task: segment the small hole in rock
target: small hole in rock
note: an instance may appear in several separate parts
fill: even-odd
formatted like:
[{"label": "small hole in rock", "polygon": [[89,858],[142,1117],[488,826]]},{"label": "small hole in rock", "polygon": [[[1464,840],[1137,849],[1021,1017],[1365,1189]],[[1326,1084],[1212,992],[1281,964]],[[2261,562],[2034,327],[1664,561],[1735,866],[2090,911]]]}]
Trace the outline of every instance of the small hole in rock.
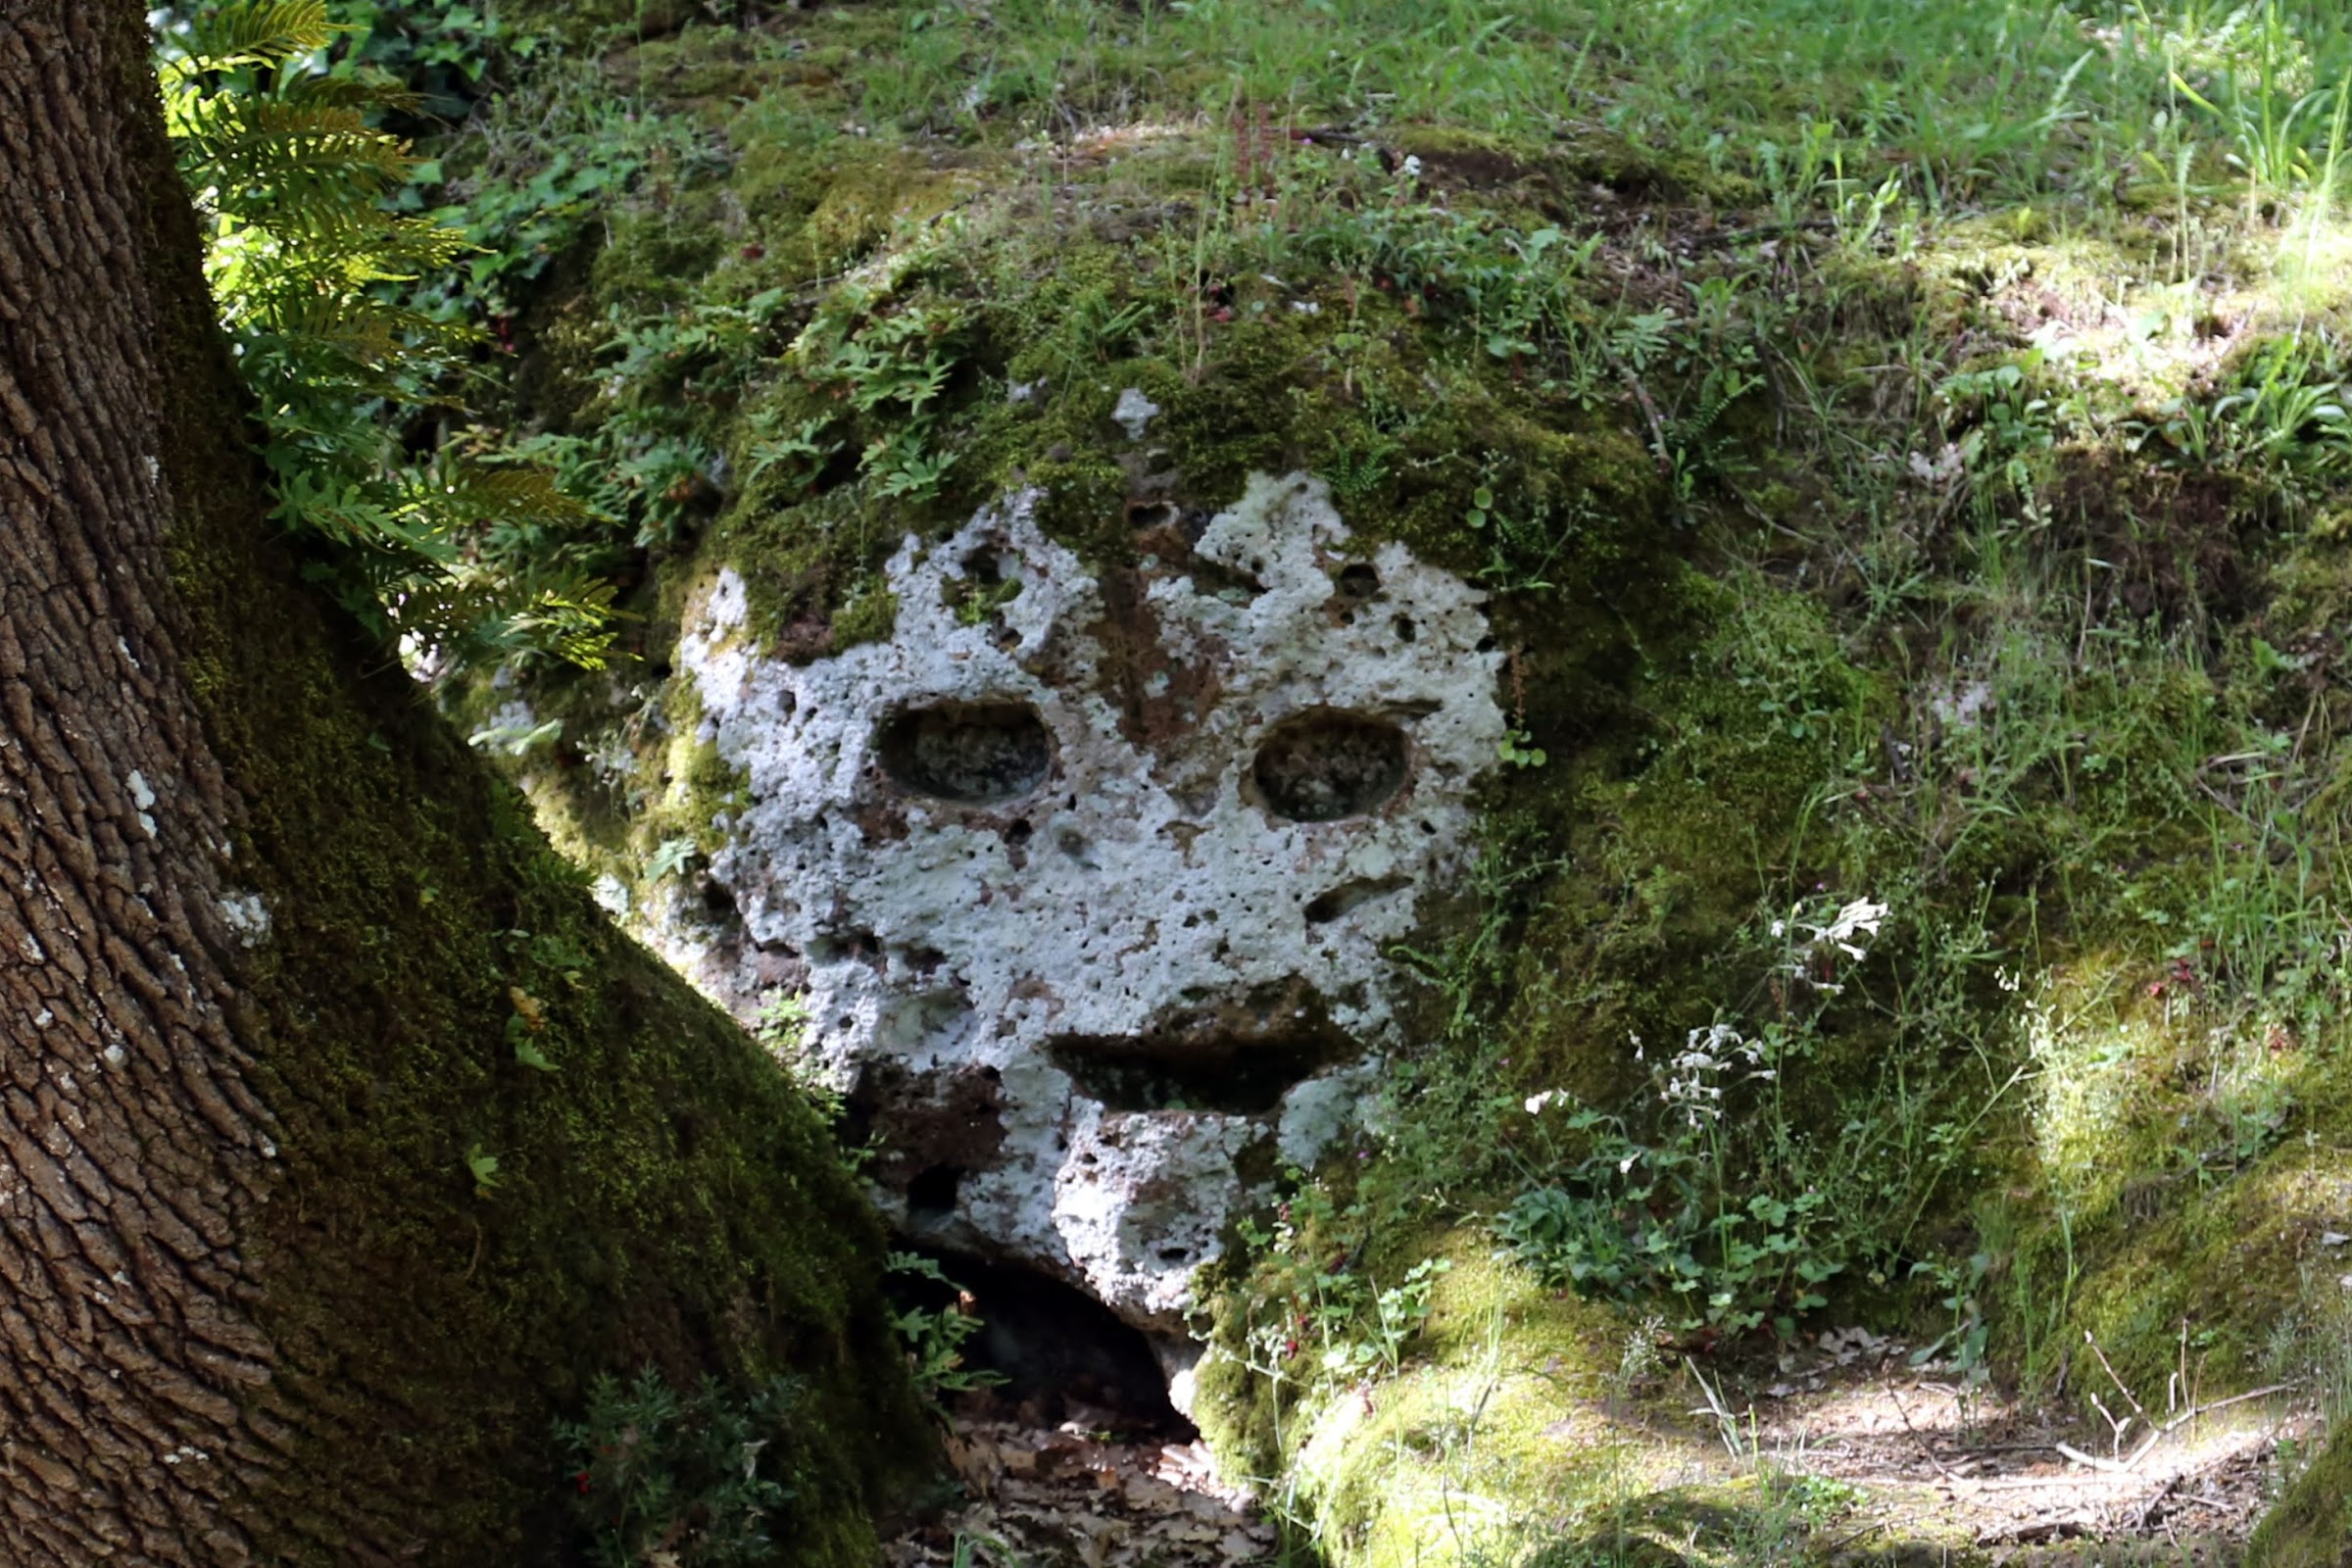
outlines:
[{"label": "small hole in rock", "polygon": [[1409,881],[1401,876],[1374,879],[1356,879],[1326,892],[1307,904],[1302,912],[1307,924],[1325,924],[1337,919],[1369,902],[1409,886]]},{"label": "small hole in rock", "polygon": [[909,1219],[915,1222],[944,1219],[953,1214],[956,1206],[959,1185],[965,1173],[961,1167],[941,1163],[922,1170],[909,1182],[906,1192]]},{"label": "small hole in rock", "polygon": [[1051,737],[1034,710],[1020,703],[949,704],[904,711],[886,720],[878,737],[878,751],[884,770],[904,788],[939,799],[964,804],[986,804],[1013,799],[1034,789],[1048,774],[1054,758]]},{"label": "small hole in rock", "polygon": [[1156,1253],[1158,1260],[1168,1264],[1181,1264],[1189,1262],[1192,1258],[1191,1250],[1179,1247],[1159,1249]]},{"label": "small hole in rock", "polygon": [[1004,838],[1007,844],[1017,848],[1026,845],[1033,835],[1033,826],[1027,818],[1019,818],[1010,823],[1004,832]]},{"label": "small hole in rock", "polygon": [[1338,590],[1343,597],[1357,601],[1368,600],[1379,592],[1380,581],[1377,571],[1370,564],[1357,562],[1344,566],[1337,575]]},{"label": "small hole in rock", "polygon": [[705,877],[700,885],[700,900],[706,911],[715,918],[730,918],[738,914],[738,906],[731,891],[725,884],[711,877]]},{"label": "small hole in rock", "polygon": [[1269,733],[1253,760],[1252,776],[1261,800],[1272,814],[1295,821],[1321,822],[1361,814],[1389,799],[1403,784],[1408,750],[1404,732],[1393,722],[1335,710],[1317,710],[1286,719]]},{"label": "small hole in rock", "polygon": [[1413,620],[1407,615],[1399,614],[1395,619],[1393,625],[1395,634],[1400,643],[1412,644],[1417,638],[1417,628]]}]

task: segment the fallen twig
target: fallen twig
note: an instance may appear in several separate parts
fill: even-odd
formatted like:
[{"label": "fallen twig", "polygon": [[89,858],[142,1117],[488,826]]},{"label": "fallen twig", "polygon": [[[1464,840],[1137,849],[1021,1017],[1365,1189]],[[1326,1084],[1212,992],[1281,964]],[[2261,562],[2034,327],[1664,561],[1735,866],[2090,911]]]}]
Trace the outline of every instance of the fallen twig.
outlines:
[{"label": "fallen twig", "polygon": [[1662,477],[1672,478],[1672,463],[1665,424],[1657,405],[1635,371],[1615,352],[1604,345],[1604,355],[1635,396],[1648,422],[1653,438],[1653,459]]},{"label": "fallen twig", "polygon": [[2051,1446],[2072,1461],[2106,1472],[2120,1474],[2131,1473],[2164,1438],[2201,1416],[2225,1407],[2292,1391],[2301,1385],[2296,1381],[2268,1386],[2207,1403],[2194,1405],[2149,1433],[2128,1458],[2117,1460],[2099,1459],[2060,1442]]},{"label": "fallen twig", "polygon": [[2154,1425],[2144,1408],[2133,1394],[2115,1371],[2090,1330],[2085,1328],[2084,1338],[2113,1383],[2131,1404],[2143,1423]]},{"label": "fallen twig", "polygon": [[1906,1408],[1890,1380],[1882,1379],[1883,1386],[1897,1410],[1907,1432],[1918,1446],[1924,1455],[1936,1469],[1949,1479],[1956,1481],[1963,1479],[1935,1452],[1933,1446],[1913,1424]]}]

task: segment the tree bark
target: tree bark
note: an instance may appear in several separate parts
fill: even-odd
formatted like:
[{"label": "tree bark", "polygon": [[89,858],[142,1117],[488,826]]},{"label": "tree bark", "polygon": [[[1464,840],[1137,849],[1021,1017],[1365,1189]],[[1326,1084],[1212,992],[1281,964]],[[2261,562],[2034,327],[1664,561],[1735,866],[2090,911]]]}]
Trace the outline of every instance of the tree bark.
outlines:
[{"label": "tree bark", "polygon": [[[592,1374],[653,1362],[672,1378],[805,1376],[795,1562],[870,1561],[869,1506],[927,1453],[877,1297],[880,1237],[808,1107],[762,1054],[640,950],[613,934],[506,792],[423,706],[402,671],[305,586],[288,546],[274,538],[198,269],[197,236],[163,135],[141,9],[125,0],[0,0],[0,1559],[12,1564],[493,1563],[558,1560],[551,1420],[576,1406]],[[509,1031],[519,1027],[560,1071],[519,1064]]]}]

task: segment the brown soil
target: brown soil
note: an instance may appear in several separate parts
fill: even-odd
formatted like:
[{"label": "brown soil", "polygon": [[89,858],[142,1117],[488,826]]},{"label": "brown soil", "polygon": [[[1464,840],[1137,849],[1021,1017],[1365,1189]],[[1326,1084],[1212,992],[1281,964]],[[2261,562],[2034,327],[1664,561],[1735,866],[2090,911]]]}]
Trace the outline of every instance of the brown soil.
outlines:
[{"label": "brown soil", "polygon": [[[2316,1418],[2292,1389],[2196,1403],[2188,1390],[2126,1392],[2113,1384],[2091,1391],[2120,1423],[2095,1439],[2050,1410],[2025,1405],[1938,1367],[1912,1368],[1902,1344],[1853,1329],[1822,1334],[1807,1350],[1783,1359],[1781,1372],[1733,1422],[1761,1455],[1791,1476],[1821,1476],[1860,1489],[1849,1548],[1868,1553],[1914,1543],[1993,1561],[2233,1563],[2272,1494],[2282,1443],[2303,1442],[2316,1432]],[[2096,1359],[2085,1354],[2093,1378],[2104,1378]]]},{"label": "brown soil", "polygon": [[962,1505],[889,1542],[883,1558],[889,1568],[926,1568],[962,1562],[978,1568],[1218,1568],[1263,1561],[1275,1552],[1275,1532],[1246,1492],[1221,1484],[1202,1445],[1122,1440],[1075,1418],[1051,1429],[1011,1421],[957,1418],[946,1446],[966,1495]]}]

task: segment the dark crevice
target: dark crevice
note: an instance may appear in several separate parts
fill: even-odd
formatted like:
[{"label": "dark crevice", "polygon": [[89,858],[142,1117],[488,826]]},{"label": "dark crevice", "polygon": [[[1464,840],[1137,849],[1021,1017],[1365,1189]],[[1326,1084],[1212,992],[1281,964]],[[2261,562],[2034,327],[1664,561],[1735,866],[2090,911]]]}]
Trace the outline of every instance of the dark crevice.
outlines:
[{"label": "dark crevice", "polygon": [[1353,880],[1324,893],[1307,904],[1302,912],[1307,924],[1324,924],[1339,918],[1367,903],[1409,886],[1409,879],[1397,875],[1386,878]]},{"label": "dark crevice", "polygon": [[917,1226],[926,1221],[943,1220],[953,1214],[956,1208],[964,1170],[951,1163],[929,1166],[916,1174],[908,1184],[906,1192],[909,1221]]},{"label": "dark crevice", "polygon": [[1047,1042],[1049,1058],[1070,1076],[1079,1092],[1115,1111],[1142,1112],[1193,1110],[1249,1116],[1272,1111],[1294,1086],[1353,1054],[1353,1045],[1343,1032],[1328,1025],[1308,1025],[1260,1033],[1212,1031],[1131,1036],[1061,1035]]}]

